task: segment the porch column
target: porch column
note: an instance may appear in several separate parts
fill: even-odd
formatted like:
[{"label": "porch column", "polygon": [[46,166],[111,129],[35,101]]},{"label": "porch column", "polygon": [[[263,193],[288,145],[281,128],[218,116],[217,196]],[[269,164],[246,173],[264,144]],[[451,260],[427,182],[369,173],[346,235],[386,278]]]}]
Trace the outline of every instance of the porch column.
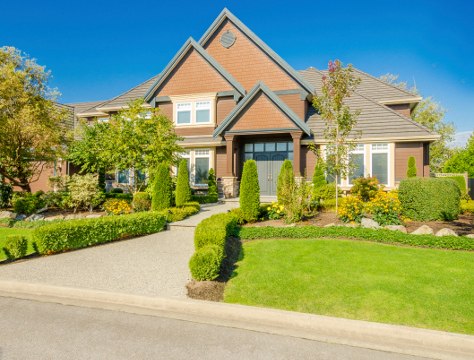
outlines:
[{"label": "porch column", "polygon": [[301,145],[301,140],[302,134],[301,130],[296,132],[292,132],[291,134],[293,141],[293,159],[294,175],[297,177],[301,176]]},{"label": "porch column", "polygon": [[234,167],[234,135],[227,135],[225,136],[226,144],[226,175],[227,177],[231,177],[235,176]]}]

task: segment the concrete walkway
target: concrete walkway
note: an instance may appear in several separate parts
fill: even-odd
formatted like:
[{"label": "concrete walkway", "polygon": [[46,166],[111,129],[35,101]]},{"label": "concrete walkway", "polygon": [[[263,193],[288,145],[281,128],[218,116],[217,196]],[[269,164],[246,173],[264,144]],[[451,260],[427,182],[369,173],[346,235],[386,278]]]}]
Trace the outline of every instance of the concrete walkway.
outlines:
[{"label": "concrete walkway", "polygon": [[195,226],[204,219],[214,214],[227,211],[238,204],[206,205],[196,216],[174,223],[169,230],[147,236],[121,241],[50,256],[36,258],[15,262],[10,264],[0,265],[0,280],[6,280],[99,290],[139,295],[182,298],[186,298],[186,290],[185,286],[190,279],[188,262],[194,251],[193,239]]}]

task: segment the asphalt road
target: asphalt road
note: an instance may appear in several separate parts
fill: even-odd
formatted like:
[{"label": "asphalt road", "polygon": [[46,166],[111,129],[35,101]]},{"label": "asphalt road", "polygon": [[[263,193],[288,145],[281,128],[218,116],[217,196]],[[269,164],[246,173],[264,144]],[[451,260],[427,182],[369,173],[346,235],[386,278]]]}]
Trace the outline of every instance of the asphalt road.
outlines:
[{"label": "asphalt road", "polygon": [[414,357],[346,346],[255,332],[150,316],[145,316],[105,310],[100,310],[0,297],[0,359],[172,359],[322,359],[336,360],[341,359],[420,359]]}]

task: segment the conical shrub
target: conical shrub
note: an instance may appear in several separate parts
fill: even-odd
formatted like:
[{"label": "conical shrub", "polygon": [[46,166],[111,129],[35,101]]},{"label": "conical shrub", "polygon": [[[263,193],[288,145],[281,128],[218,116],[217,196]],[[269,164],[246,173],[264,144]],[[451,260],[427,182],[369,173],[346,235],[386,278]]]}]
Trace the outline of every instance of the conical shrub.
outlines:
[{"label": "conical shrub", "polygon": [[240,187],[240,207],[243,219],[248,222],[252,222],[258,220],[260,205],[260,192],[257,167],[255,160],[247,160],[244,164]]},{"label": "conical shrub", "polygon": [[152,210],[157,211],[165,209],[171,207],[172,195],[172,183],[169,168],[165,163],[161,163],[156,170],[153,183],[152,190]]}]

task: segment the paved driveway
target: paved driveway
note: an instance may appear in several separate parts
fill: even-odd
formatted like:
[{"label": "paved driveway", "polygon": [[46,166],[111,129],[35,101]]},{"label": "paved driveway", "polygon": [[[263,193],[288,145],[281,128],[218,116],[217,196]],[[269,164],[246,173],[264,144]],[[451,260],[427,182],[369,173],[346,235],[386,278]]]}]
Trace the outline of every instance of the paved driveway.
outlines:
[{"label": "paved driveway", "polygon": [[187,263],[194,251],[193,237],[195,226],[203,219],[216,213],[225,212],[239,204],[231,203],[204,207],[200,213],[180,222],[174,223],[170,230],[138,238],[116,242],[55,255],[30,259],[0,266],[0,279],[39,283],[71,287],[84,288],[141,295],[169,297],[186,297],[185,285],[191,279]]}]

